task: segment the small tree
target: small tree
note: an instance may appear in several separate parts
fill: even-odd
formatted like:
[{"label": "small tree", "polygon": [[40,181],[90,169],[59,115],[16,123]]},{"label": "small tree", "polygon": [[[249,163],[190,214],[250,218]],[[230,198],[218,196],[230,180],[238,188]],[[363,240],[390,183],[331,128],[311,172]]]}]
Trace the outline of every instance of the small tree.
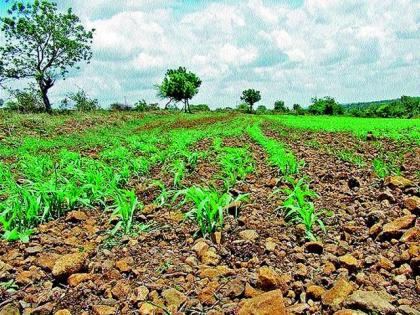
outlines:
[{"label": "small tree", "polygon": [[249,112],[253,112],[253,105],[259,101],[261,100],[261,96],[260,91],[258,91],[254,89],[247,89],[242,92],[241,100],[245,102],[249,105]]},{"label": "small tree", "polygon": [[289,111],[289,110],[285,105],[284,101],[280,100],[276,100],[278,101],[275,101],[274,106],[274,111],[283,113]]},{"label": "small tree", "polygon": [[192,113],[189,104],[189,100],[193,98],[198,92],[202,82],[197,75],[189,71],[184,67],[180,67],[177,69],[171,69],[167,70],[162,84],[157,86],[158,90],[158,96],[169,100],[165,107],[166,110],[171,102],[184,102],[184,111]]},{"label": "small tree", "polygon": [[73,102],[73,106],[76,110],[81,111],[91,111],[96,110],[99,108],[99,104],[97,99],[93,99],[89,98],[85,91],[81,89],[75,93],[71,93],[68,95],[68,99]]},{"label": "small tree", "polygon": [[308,110],[311,114],[320,115],[338,115],[343,114],[344,111],[342,106],[336,102],[334,98],[327,96],[323,98],[313,98],[312,100],[312,104],[309,106]]},{"label": "small tree", "polygon": [[298,115],[302,115],[304,114],[304,110],[300,104],[293,104],[293,111],[296,112],[294,113]]},{"label": "small tree", "polygon": [[262,114],[260,115],[267,114],[268,112],[268,110],[266,106],[264,105],[259,105],[256,110],[256,114]]},{"label": "small tree", "polygon": [[1,18],[2,27],[5,37],[5,46],[0,48],[0,82],[10,79],[35,79],[40,90],[46,111],[51,113],[52,109],[48,96],[48,92],[58,78],[65,78],[70,68],[74,67],[78,62],[89,61],[92,55],[90,48],[94,30],[86,31],[79,19],[69,8],[65,13],[58,12],[57,4],[44,0],[36,0],[31,3],[25,4],[19,1],[14,3],[9,11],[9,16]]}]

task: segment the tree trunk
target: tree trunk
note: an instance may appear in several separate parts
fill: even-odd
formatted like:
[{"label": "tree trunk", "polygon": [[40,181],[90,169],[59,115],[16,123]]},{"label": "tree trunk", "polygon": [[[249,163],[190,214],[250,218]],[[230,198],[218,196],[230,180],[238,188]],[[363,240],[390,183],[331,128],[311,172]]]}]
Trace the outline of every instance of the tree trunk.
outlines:
[{"label": "tree trunk", "polygon": [[188,99],[186,101],[186,113],[188,110],[188,113],[192,113],[190,107]]},{"label": "tree trunk", "polygon": [[48,97],[48,91],[54,84],[54,80],[48,77],[47,78],[43,77],[39,79],[38,83],[42,96],[42,97],[46,112],[50,114],[52,113],[52,109],[51,104]]},{"label": "tree trunk", "polygon": [[48,93],[48,89],[42,88],[41,87],[41,91],[42,97],[45,107],[46,112],[50,114],[52,113],[52,109],[50,101],[47,94]]}]

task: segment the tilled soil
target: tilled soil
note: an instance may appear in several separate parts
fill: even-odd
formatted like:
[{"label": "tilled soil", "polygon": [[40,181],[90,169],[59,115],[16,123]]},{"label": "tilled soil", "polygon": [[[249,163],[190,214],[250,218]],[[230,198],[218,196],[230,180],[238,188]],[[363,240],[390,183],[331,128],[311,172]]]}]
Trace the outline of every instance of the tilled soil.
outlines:
[{"label": "tilled soil", "polygon": [[[224,230],[205,240],[193,238],[198,227],[192,222],[184,219],[183,212],[188,211],[188,204],[180,209],[172,204],[154,208],[150,203],[158,192],[133,182],[141,199],[145,201],[145,209],[136,218],[145,230],[129,237],[113,237],[108,234],[113,225],[109,213],[84,209],[69,213],[67,217],[43,225],[27,244],[0,242],[0,284],[11,280],[16,284],[15,291],[0,289],[0,307],[26,314],[90,314],[285,314],[284,305],[291,314],[417,314],[420,306],[419,249],[419,192],[413,177],[410,182],[393,178],[383,182],[370,171],[342,161],[335,157],[305,146],[305,138],[291,140],[267,129],[266,134],[287,143],[298,158],[306,160],[301,173],[312,180],[311,188],[321,196],[314,201],[327,229],[327,234],[315,228],[319,242],[306,242],[304,227],[285,222],[279,207],[286,196],[272,191],[284,186],[276,168],[266,164],[266,153],[247,137],[226,139],[223,145],[234,146],[248,145],[255,161],[255,171],[232,190],[232,194],[247,193],[250,198],[240,206],[237,219],[232,215],[227,216]],[[196,171],[185,178],[185,185],[207,185],[213,178],[207,174],[218,174],[217,163],[209,159],[199,162]],[[155,177],[170,185],[170,177],[160,168],[156,168]],[[206,150],[212,142],[202,140],[193,150]],[[261,297],[265,299],[258,313],[255,306]]]}]

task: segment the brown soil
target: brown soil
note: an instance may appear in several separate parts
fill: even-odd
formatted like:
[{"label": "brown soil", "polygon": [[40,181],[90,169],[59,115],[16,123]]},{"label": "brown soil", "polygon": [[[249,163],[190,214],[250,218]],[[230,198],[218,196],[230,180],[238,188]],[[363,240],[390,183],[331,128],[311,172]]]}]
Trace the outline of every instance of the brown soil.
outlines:
[{"label": "brown soil", "polygon": [[[81,209],[87,216],[76,214],[43,225],[27,244],[0,242],[0,282],[12,280],[19,286],[15,293],[0,289],[0,307],[12,303],[29,314],[49,314],[66,308],[73,314],[147,314],[146,308],[152,308],[156,314],[234,314],[240,302],[245,299],[276,288],[281,289],[288,312],[296,314],[331,314],[340,309],[361,307],[348,304],[347,296],[339,300],[346,290],[330,290],[345,282],[352,291],[362,290],[379,291],[395,310],[405,307],[419,310],[420,279],[418,275],[419,235],[407,239],[401,238],[402,233],[420,224],[419,219],[406,208],[404,200],[420,194],[414,184],[407,188],[389,188],[371,172],[305,145],[311,134],[292,140],[266,128],[266,135],[284,141],[305,164],[301,172],[312,180],[311,187],[321,196],[314,202],[327,228],[327,234],[323,234],[318,228],[314,231],[320,238],[320,244],[312,244],[305,241],[303,226],[287,224],[278,209],[285,197],[283,193],[273,194],[273,190],[286,185],[279,180],[278,170],[266,163],[267,154],[247,137],[224,139],[224,146],[249,146],[255,161],[255,171],[233,189],[232,193],[246,193],[250,198],[240,206],[238,217],[227,216],[220,243],[217,234],[208,240],[193,239],[197,226],[192,222],[184,219],[183,212],[188,211],[188,204],[181,209],[173,205],[165,205],[159,208],[148,207],[146,212],[135,215],[138,223],[151,225],[151,230],[128,237],[110,237],[108,233],[112,228],[107,212]],[[58,258],[68,253],[77,253],[88,257],[77,274],[85,273],[84,280],[76,285],[66,276],[53,276],[52,269]],[[212,181],[219,170],[216,160],[211,155],[198,163],[196,170],[184,179],[186,185],[204,185]],[[159,192],[140,180],[130,183],[147,207]],[[381,233],[385,224],[403,217],[413,218],[402,229],[388,234]],[[152,170],[153,176],[169,185],[172,179],[160,166]],[[200,119],[180,123],[188,127],[214,123],[214,120]],[[192,150],[203,151],[211,147],[211,140],[205,139],[195,145]],[[334,214],[330,217],[321,212],[325,208]],[[328,303],[331,295],[337,303]],[[361,154],[368,155],[370,151],[366,148]],[[273,273],[267,276],[267,266]]]}]

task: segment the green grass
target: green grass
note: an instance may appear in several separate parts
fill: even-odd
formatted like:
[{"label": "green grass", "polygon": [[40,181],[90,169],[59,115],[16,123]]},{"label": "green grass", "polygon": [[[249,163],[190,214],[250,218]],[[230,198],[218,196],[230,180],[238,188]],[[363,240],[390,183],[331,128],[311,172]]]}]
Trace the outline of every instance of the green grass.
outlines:
[{"label": "green grass", "polygon": [[366,138],[368,133],[372,133],[374,137],[383,138],[389,138],[399,140],[415,141],[416,143],[420,143],[420,119],[377,118],[340,117],[334,116],[304,116],[282,115],[274,116],[273,115],[264,117],[279,122],[287,127],[294,128],[305,129],[313,131],[342,132],[350,132],[361,138]]}]

